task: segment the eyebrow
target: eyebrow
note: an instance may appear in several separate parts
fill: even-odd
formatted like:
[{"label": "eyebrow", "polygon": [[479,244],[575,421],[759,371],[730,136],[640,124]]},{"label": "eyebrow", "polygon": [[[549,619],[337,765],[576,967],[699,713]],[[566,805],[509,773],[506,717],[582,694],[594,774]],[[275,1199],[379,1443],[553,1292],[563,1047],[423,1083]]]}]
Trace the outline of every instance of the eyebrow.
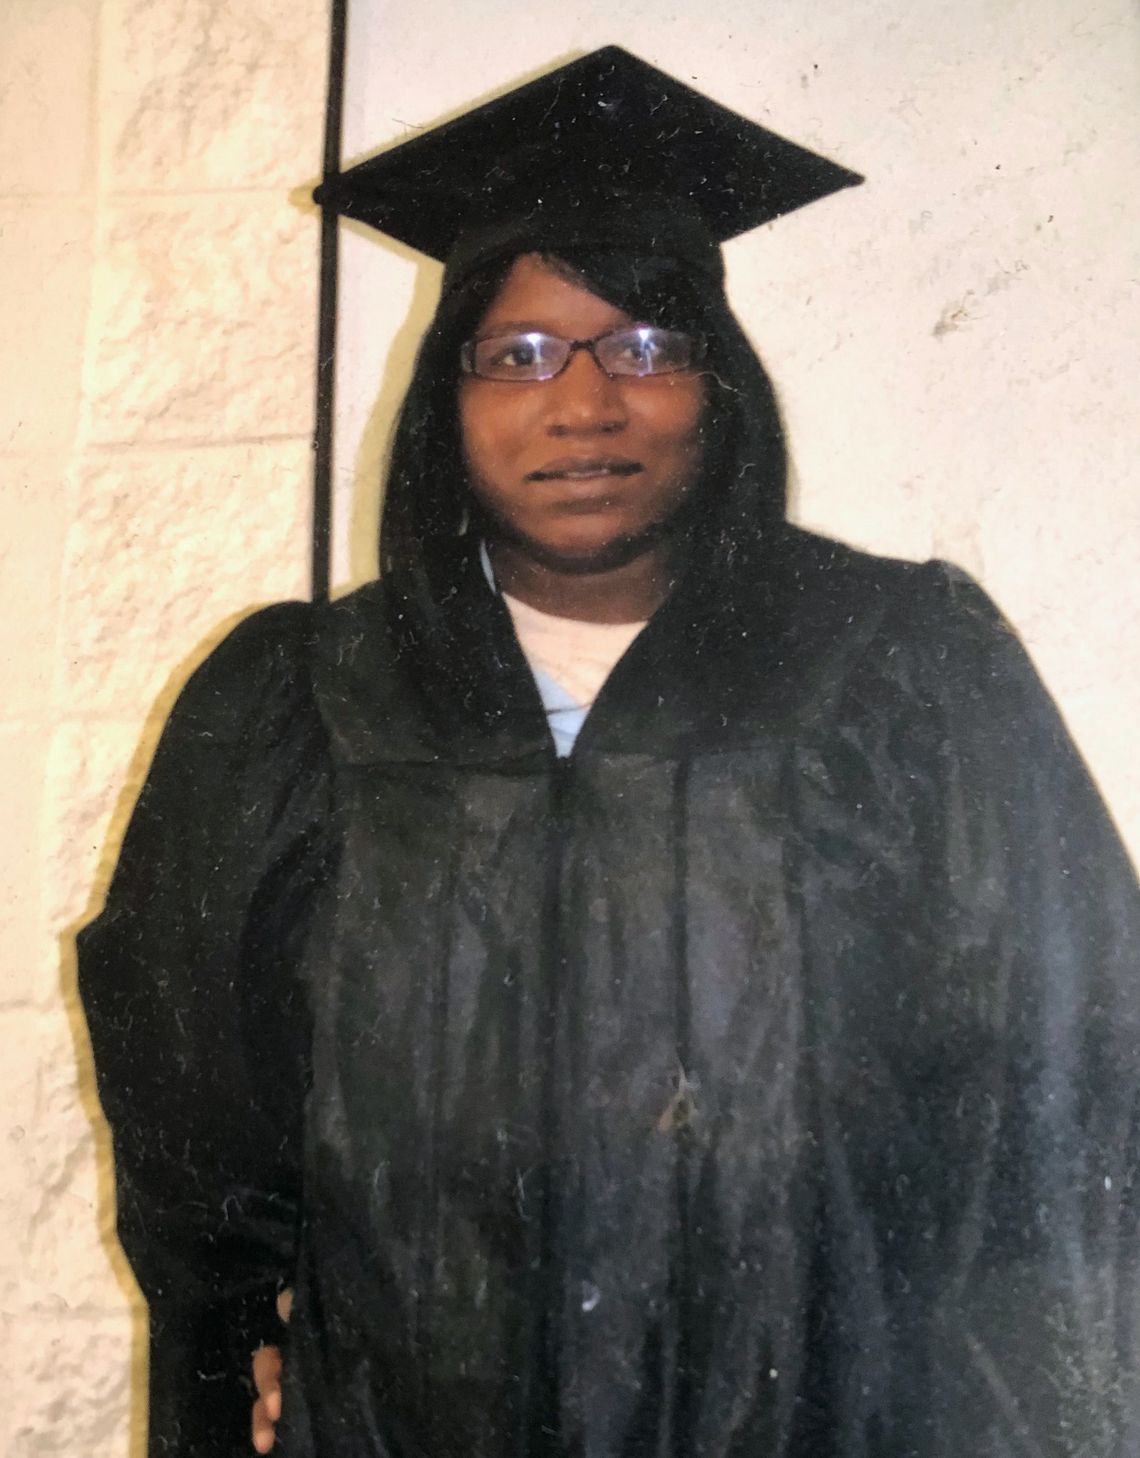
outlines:
[{"label": "eyebrow", "polygon": [[[486,326],[486,331],[494,333],[535,332],[549,333],[551,331],[533,322],[512,320],[496,321]],[[481,329],[480,334],[485,333]]]},{"label": "eyebrow", "polygon": [[[511,320],[500,321],[496,320],[481,328],[476,337],[483,339],[494,337],[500,334],[523,333],[540,333],[552,335],[556,337],[569,337],[560,334],[558,330],[533,321]],[[636,323],[614,322],[595,337],[629,328],[648,327]]]}]

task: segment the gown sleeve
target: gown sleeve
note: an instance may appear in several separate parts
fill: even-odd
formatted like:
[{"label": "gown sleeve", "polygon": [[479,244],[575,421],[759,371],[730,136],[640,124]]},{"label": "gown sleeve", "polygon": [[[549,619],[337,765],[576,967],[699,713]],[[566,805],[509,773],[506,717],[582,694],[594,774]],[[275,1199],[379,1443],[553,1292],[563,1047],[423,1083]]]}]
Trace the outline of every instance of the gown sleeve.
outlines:
[{"label": "gown sleeve", "polygon": [[[987,1075],[945,1111],[944,1128],[975,1128],[971,1177],[955,1182],[956,1232],[946,1264],[924,1410],[944,1422],[941,1451],[1114,1457],[1140,1451],[1140,901],[1134,872],[1094,785],[1023,648],[980,588],[958,571],[936,563],[926,571],[933,595],[930,697],[943,717],[943,957],[935,972],[950,1022],[967,1008]],[[987,1424],[1001,1412],[1008,1450]]]},{"label": "gown sleeve", "polygon": [[307,1072],[307,1003],[295,968],[314,893],[327,877],[327,857],[322,843],[327,777],[322,730],[308,685],[306,644],[311,608],[287,603],[258,614],[237,628],[192,677],[169,719],[132,818],[103,912],[78,935],[79,988],[90,1030],[101,1103],[113,1135],[119,1236],[148,1304],[150,1316],[149,1454],[194,1458],[249,1453],[249,1355],[260,1340],[280,1340],[274,1298],[290,1277],[299,1207],[301,1122]]}]

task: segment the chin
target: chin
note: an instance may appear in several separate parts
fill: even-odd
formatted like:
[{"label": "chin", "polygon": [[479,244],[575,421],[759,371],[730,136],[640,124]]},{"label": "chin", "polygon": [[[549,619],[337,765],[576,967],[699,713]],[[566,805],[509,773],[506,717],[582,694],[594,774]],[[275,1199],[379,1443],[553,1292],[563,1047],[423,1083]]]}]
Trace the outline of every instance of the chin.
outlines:
[{"label": "chin", "polygon": [[668,524],[654,524],[644,528],[626,533],[570,531],[554,536],[539,538],[514,530],[503,533],[513,545],[542,567],[570,575],[591,575],[619,569],[658,546],[668,533]]}]

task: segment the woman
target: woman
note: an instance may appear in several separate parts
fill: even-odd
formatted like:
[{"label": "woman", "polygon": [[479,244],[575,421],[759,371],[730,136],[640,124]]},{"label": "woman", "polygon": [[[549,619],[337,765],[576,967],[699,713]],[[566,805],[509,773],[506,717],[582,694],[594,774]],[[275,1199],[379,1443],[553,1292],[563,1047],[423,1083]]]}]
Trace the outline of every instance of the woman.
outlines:
[{"label": "woman", "polygon": [[152,1309],[152,1452],[219,1454],[247,1444],[248,1407],[237,1378],[258,1340],[276,1341],[278,1289],[296,1284],[279,1444],[286,1455],[470,1454],[1061,1455],[1120,1458],[1140,1432],[1135,1355],[1136,887],[1100,804],[1023,652],[979,590],[951,568],[881,561],[794,530],[783,521],[783,445],[771,389],[725,302],[715,241],[689,215],[672,219],[610,191],[587,211],[518,210],[471,228],[455,246],[392,451],[380,582],[332,606],[285,605],[249,619],[196,674],[173,715],[129,832],[106,912],[81,940],[81,977],[118,1164],[121,1234]]}]

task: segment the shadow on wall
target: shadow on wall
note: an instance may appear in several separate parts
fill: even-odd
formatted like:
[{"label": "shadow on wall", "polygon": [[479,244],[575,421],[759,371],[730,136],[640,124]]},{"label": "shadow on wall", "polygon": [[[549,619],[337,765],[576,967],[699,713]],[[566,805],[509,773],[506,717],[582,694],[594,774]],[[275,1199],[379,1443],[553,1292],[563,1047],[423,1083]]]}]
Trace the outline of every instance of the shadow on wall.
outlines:
[{"label": "shadow on wall", "polygon": [[412,296],[407,316],[393,340],[374,402],[370,409],[353,466],[348,533],[348,580],[337,585],[338,596],[369,581],[377,575],[380,512],[383,504],[383,485],[399,411],[413,373],[419,345],[433,317],[439,299],[442,268],[411,249],[386,238],[378,241],[376,234],[362,224],[343,221],[341,225],[368,239],[371,246],[381,247],[417,265]]}]

